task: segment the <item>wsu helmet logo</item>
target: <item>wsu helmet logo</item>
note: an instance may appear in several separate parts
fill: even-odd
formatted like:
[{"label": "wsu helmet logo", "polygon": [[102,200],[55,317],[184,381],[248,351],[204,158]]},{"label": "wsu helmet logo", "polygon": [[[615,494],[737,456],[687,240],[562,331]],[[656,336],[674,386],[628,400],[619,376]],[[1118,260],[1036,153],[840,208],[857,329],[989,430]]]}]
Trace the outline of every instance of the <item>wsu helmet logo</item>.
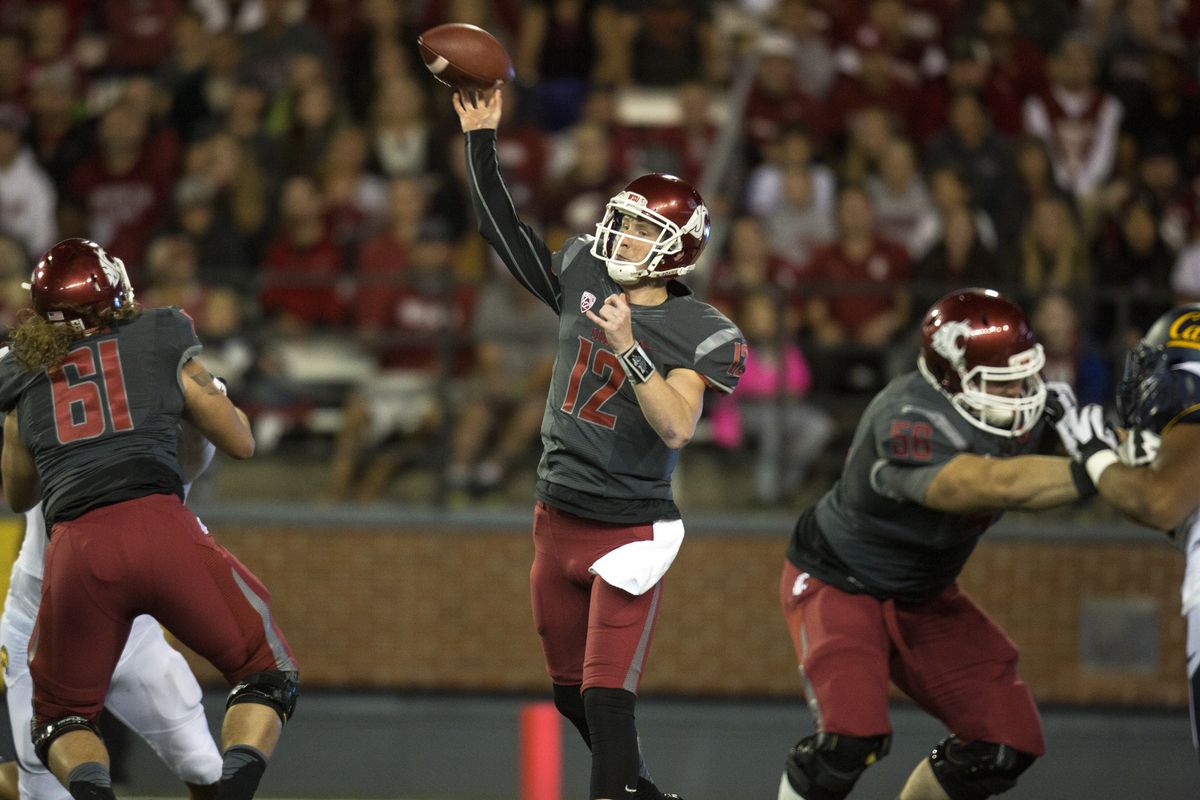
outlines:
[{"label": "wsu helmet logo", "polygon": [[98,245],[93,244],[94,249],[99,263],[111,287],[119,287],[125,282],[125,275],[123,267],[119,259],[114,259],[108,255],[104,249]]},{"label": "wsu helmet logo", "polygon": [[956,370],[960,370],[965,363],[966,343],[972,332],[972,326],[967,321],[949,321],[940,325],[933,335],[931,342],[934,351],[947,360]]}]

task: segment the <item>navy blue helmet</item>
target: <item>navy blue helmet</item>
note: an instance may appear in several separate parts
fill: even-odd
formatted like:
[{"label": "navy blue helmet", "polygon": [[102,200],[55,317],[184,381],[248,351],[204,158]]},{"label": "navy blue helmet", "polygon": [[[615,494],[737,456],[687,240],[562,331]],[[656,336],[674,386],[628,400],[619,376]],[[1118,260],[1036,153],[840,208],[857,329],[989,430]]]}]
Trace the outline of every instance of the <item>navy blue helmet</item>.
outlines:
[{"label": "navy blue helmet", "polygon": [[[1175,308],[1160,317],[1127,356],[1124,373],[1117,392],[1117,410],[1124,426],[1161,433],[1178,422],[1200,422],[1200,302]],[[1182,364],[1195,364],[1195,370],[1177,368]]]}]

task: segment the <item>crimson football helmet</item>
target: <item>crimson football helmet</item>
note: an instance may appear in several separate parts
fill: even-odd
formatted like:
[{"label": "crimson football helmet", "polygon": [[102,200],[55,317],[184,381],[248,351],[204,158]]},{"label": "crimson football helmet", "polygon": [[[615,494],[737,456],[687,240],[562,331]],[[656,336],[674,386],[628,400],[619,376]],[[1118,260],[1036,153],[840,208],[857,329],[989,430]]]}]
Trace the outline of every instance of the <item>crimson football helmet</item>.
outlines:
[{"label": "crimson football helmet", "polygon": [[[700,196],[690,184],[671,175],[652,173],[636,178],[607,203],[604,217],[596,227],[597,234],[590,253],[606,263],[610,277],[619,284],[630,284],[647,277],[665,277],[681,275],[693,269],[711,234],[709,213]],[[624,260],[619,255],[620,244],[626,240],[648,243],[650,247],[645,256],[637,261]],[[660,230],[654,240],[635,235],[622,227],[630,219],[647,220]]]},{"label": "crimson football helmet", "polygon": [[69,325],[80,333],[89,333],[108,321],[110,314],[133,305],[134,293],[121,259],[110,256],[97,243],[79,238],[62,240],[48,249],[35,266],[29,285],[34,310],[50,323]]},{"label": "crimson football helmet", "polygon": [[1045,362],[1044,353],[1020,308],[994,290],[973,288],[952,292],[934,303],[925,315],[922,325],[922,345],[917,367],[928,382],[945,395],[964,418],[977,427],[997,435],[1013,438],[1027,434],[1041,418],[1048,393],[1040,374]]}]

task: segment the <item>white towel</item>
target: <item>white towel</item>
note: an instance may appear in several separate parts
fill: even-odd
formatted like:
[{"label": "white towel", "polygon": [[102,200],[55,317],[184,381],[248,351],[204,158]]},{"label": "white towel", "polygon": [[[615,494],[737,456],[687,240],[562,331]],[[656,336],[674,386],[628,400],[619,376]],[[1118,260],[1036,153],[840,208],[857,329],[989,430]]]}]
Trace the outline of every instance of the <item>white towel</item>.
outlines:
[{"label": "white towel", "polygon": [[656,585],[672,564],[684,540],[684,529],[682,520],[667,520],[653,523],[653,539],[628,543],[618,547],[604,555],[591,565],[590,572],[599,576],[609,584],[635,595],[641,595]]}]

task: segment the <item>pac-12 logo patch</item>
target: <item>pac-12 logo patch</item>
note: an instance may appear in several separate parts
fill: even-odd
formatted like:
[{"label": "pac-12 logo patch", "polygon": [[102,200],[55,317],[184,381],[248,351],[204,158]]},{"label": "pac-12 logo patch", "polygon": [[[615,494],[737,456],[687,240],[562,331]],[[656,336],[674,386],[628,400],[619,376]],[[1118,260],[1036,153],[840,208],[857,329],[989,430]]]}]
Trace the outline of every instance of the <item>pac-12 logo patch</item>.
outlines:
[{"label": "pac-12 logo patch", "polygon": [[587,312],[595,304],[597,297],[588,291],[584,291],[581,296],[580,307],[582,313]]}]

